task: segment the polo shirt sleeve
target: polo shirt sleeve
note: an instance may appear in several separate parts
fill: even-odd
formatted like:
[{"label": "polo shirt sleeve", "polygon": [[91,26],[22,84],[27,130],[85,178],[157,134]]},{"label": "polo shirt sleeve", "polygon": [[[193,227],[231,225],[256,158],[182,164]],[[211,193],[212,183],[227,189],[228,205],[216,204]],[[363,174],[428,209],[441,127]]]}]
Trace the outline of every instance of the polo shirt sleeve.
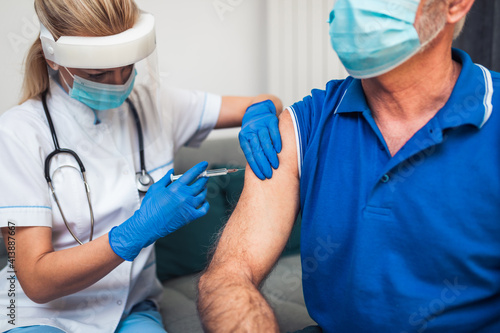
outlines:
[{"label": "polo shirt sleeve", "polygon": [[336,93],[344,80],[333,80],[327,83],[326,90],[313,89],[310,95],[304,98],[302,101],[298,102],[287,108],[291,115],[294,127],[297,147],[297,154],[299,177],[301,174],[302,166],[305,154],[316,132],[321,131],[322,123],[329,113],[333,112],[329,106],[327,99]]},{"label": "polo shirt sleeve", "polygon": [[300,177],[304,155],[311,139],[317,119],[320,115],[325,93],[323,90],[316,90],[315,88],[309,96],[305,97],[302,101],[298,102],[287,108],[290,113],[294,127],[297,147],[297,155],[299,175]]},{"label": "polo shirt sleeve", "polygon": [[298,164],[299,178],[301,174],[303,160],[303,155],[306,148],[306,144],[308,136],[310,129],[310,117],[307,116],[311,114],[307,110],[309,109],[311,96],[308,96],[301,101],[294,104],[286,109],[290,114],[293,123],[295,135],[295,139],[297,152],[297,158]]},{"label": "polo shirt sleeve", "polygon": [[48,186],[45,180],[43,170],[44,152],[40,147],[39,141],[42,141],[40,127],[43,123],[30,112],[26,112],[18,107],[7,112],[0,118],[0,189],[0,227],[13,226],[17,227],[32,226],[41,226],[52,227],[52,213]]},{"label": "polo shirt sleeve", "polygon": [[215,126],[220,113],[222,97],[221,96],[194,90],[185,90],[168,87],[163,90],[162,97],[163,109],[164,115],[168,120],[172,129],[175,148],[176,152],[181,146],[199,147],[204,140]]}]

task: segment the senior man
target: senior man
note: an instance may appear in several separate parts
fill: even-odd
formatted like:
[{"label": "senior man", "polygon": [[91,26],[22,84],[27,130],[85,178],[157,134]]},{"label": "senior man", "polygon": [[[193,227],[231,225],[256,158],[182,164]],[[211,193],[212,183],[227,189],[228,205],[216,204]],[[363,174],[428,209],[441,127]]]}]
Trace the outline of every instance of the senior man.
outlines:
[{"label": "senior man", "polygon": [[243,194],[220,239],[211,264],[200,280],[198,307],[204,327],[209,332],[279,332],[276,317],[257,289],[277,260],[286,242],[298,211],[303,211],[301,248],[304,296],[309,313],[319,326],[316,331],[328,332],[500,332],[500,112],[500,75],[473,63],[466,53],[452,49],[452,41],[475,0],[337,0],[331,15],[332,44],[351,76],[345,80],[329,82],[324,91],[317,90],[279,116],[283,144],[279,167],[270,180],[260,181],[247,169]]}]

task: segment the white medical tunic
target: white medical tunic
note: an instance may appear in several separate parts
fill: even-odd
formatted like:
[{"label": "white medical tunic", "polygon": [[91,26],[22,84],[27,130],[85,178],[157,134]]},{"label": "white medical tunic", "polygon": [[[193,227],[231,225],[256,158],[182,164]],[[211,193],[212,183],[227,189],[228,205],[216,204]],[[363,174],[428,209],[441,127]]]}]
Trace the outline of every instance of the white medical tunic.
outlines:
[{"label": "white medical tunic", "polygon": [[[126,102],[118,109],[96,112],[70,97],[58,84],[52,81],[47,101],[61,148],[73,149],[79,156],[85,167],[95,219],[94,239],[106,234],[112,228],[127,220],[140,206],[142,198],[136,187],[135,173],[140,170],[140,162],[136,124]],[[122,317],[127,315],[134,305],[147,299],[157,302],[162,290],[156,275],[154,247],[144,248],[134,262],[124,262],[95,284],[77,293],[43,304],[37,304],[28,299],[17,280],[13,289],[9,278],[13,274],[9,265],[0,272],[0,306],[1,310],[0,331],[22,326],[50,325],[71,333],[86,332],[113,332]],[[16,227],[38,226],[51,227],[53,246],[56,251],[78,246],[66,227],[44,177],[44,160],[55,148],[41,101],[30,100],[4,113],[0,118],[0,227]],[[220,111],[221,97],[201,92],[170,89],[161,89],[159,112],[153,112],[149,96],[142,96],[138,108],[144,133],[146,168],[156,182],[173,167],[173,159],[175,151],[184,145],[198,146],[215,126]],[[50,175],[64,214],[74,233],[84,242],[88,241],[90,233],[90,212],[79,167],[73,158],[65,154],[54,157],[50,165]],[[14,312],[6,307],[15,305]],[[11,240],[15,247],[15,233]]]}]

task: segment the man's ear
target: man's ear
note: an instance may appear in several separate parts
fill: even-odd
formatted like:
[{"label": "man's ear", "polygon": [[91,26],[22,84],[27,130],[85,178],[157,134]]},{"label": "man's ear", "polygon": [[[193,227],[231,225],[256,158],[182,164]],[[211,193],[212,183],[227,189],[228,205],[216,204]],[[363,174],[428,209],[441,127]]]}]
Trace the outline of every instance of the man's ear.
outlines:
[{"label": "man's ear", "polygon": [[48,60],[46,59],[47,64],[53,69],[57,71],[58,69],[59,71],[59,65],[54,62],[50,60]]},{"label": "man's ear", "polygon": [[475,0],[450,0],[448,4],[447,15],[447,23],[452,24],[454,24],[458,22],[467,15],[471,8],[474,3]]}]

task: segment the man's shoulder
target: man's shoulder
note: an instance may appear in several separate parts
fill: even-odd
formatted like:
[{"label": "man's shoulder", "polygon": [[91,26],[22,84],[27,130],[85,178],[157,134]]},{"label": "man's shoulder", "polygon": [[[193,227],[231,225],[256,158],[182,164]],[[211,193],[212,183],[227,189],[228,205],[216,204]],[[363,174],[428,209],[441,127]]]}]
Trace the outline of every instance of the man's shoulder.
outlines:
[{"label": "man's shoulder", "polygon": [[498,72],[493,71],[489,71],[491,75],[491,86],[492,94],[491,101],[493,105],[494,108],[499,108],[500,106],[500,73]]},{"label": "man's shoulder", "polygon": [[493,83],[493,86],[498,89],[500,89],[500,72],[491,71],[490,69],[490,71]]},{"label": "man's shoulder", "polygon": [[[493,88],[498,89],[500,89],[500,73],[490,69],[483,65],[478,63],[474,64],[476,68],[479,67],[482,71],[483,72],[479,71],[475,72],[479,77],[487,79],[485,80],[487,81],[491,79],[493,87]],[[481,73],[482,74],[477,74],[477,73]]]},{"label": "man's shoulder", "polygon": [[342,96],[347,89],[347,88],[354,79],[351,77],[347,77],[349,78],[338,80],[340,79],[335,79],[328,82],[324,90],[314,89],[312,90],[311,94],[313,97],[317,97],[321,98],[325,101],[330,101],[328,100],[336,99],[338,95]]},{"label": "man's shoulder", "polygon": [[345,90],[345,88],[343,88],[354,80],[352,77],[348,77],[348,78],[340,80],[337,79],[329,81],[326,85],[325,92],[326,96],[331,96],[336,94],[341,90]]},{"label": "man's shoulder", "polygon": [[345,79],[336,79],[329,81],[326,85],[324,89],[312,89],[311,94],[307,96],[301,101],[294,104],[291,108],[298,109],[308,109],[308,111],[319,111],[323,112],[332,111],[331,104],[336,103],[340,100],[343,94],[353,79],[349,77]]}]

